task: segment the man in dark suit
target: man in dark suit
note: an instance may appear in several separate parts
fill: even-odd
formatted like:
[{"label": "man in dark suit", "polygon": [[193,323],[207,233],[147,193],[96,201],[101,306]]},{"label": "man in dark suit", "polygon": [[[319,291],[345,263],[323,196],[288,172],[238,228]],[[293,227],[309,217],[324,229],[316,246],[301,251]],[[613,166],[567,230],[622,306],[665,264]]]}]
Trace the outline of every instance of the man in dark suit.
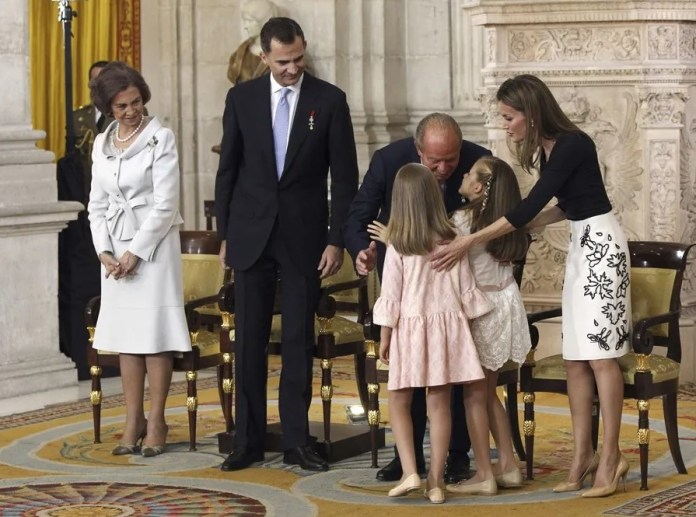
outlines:
[{"label": "man in dark suit", "polygon": [[[91,178],[91,168],[92,164],[91,157],[92,148],[95,137],[104,130],[114,118],[100,112],[92,103],[78,107],[73,113],[73,121],[76,137],[76,146],[87,177],[87,185],[89,185]],[[97,61],[90,66],[89,73],[89,80],[90,82],[98,76],[101,71],[108,63],[107,61]]]},{"label": "man in dark suit", "polygon": [[[381,279],[386,249],[382,243],[371,242],[366,226],[375,219],[387,225],[390,215],[392,191],[395,177],[399,169],[407,163],[421,163],[431,170],[441,186],[445,205],[448,212],[462,207],[462,200],[458,191],[464,175],[478,158],[491,152],[462,138],[461,128],[452,117],[439,113],[432,113],[424,118],[418,125],[415,138],[407,138],[394,142],[375,152],[358,193],[351,205],[344,231],[345,244],[354,260],[357,272],[363,276],[376,267]],[[452,435],[445,473],[445,480],[449,484],[458,482],[469,477],[469,461],[468,452],[471,446],[464,411],[462,386],[454,386],[452,396]],[[426,421],[426,408],[425,389],[414,389],[412,406],[413,433],[418,471],[425,472],[423,449]],[[377,479],[388,481],[398,481],[403,474],[398,452],[395,459],[377,473]]]},{"label": "man in dark suit", "polygon": [[[282,355],[279,407],[286,464],[296,464],[305,470],[324,471],[329,467],[311,447],[308,429],[308,411],[312,396],[311,387],[314,339],[314,321],[321,279],[338,272],[343,260],[342,227],[351,201],[357,191],[358,171],[353,129],[345,94],[339,89],[306,73],[304,59],[306,43],[301,27],[290,18],[270,18],[261,31],[262,58],[272,73],[237,85],[228,92],[223,122],[220,163],[215,185],[216,215],[219,237],[223,240],[220,253],[222,264],[234,269],[235,292],[236,378],[236,431],[233,451],[221,466],[222,470],[239,470],[263,459],[266,418],[267,345],[269,337],[277,279],[281,281]],[[327,185],[329,168],[331,172],[330,221]]]}]

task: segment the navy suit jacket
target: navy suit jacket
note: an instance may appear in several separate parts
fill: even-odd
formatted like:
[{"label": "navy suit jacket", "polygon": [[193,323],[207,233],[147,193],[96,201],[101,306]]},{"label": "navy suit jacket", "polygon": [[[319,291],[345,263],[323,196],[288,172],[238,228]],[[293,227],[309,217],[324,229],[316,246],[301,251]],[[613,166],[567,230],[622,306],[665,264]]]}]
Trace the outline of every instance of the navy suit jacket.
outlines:
[{"label": "navy suit jacket", "polygon": [[[262,254],[277,220],[279,233],[296,267],[306,275],[318,275],[317,268],[322,254],[327,244],[343,247],[342,230],[350,203],[357,191],[358,167],[352,123],[345,93],[340,89],[305,72],[289,138],[284,171],[279,181],[276,170],[271,113],[271,87],[269,74],[237,85],[228,91],[223,121],[220,162],[215,185],[215,205],[218,236],[227,241],[226,256],[227,264],[234,269],[243,270],[250,268]],[[327,183],[329,169],[331,173],[331,207],[330,222]]]},{"label": "navy suit jacket", "polygon": [[[344,240],[346,247],[354,261],[360,251],[368,247],[371,241],[366,226],[374,220],[387,224],[390,218],[392,190],[396,174],[401,167],[409,163],[421,163],[413,136],[392,143],[374,153],[367,172],[356,196],[351,204],[344,230]],[[464,175],[481,156],[492,154],[488,150],[476,144],[463,140],[459,162],[453,174],[446,180],[444,198],[445,207],[448,213],[461,207],[463,203],[458,192]],[[386,249],[382,243],[378,243],[378,257],[377,270],[381,279]]]}]

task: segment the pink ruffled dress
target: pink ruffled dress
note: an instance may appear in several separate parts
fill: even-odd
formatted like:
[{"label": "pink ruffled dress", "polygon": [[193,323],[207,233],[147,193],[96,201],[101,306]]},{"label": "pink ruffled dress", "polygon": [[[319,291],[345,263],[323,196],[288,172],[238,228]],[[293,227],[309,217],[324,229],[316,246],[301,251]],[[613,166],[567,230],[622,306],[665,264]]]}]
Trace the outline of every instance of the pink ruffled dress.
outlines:
[{"label": "pink ruffled dress", "polygon": [[484,293],[477,289],[466,256],[449,271],[437,272],[431,266],[431,255],[401,255],[389,244],[386,254],[380,295],[373,308],[373,319],[376,324],[392,328],[388,390],[471,382],[484,377],[469,326],[469,320],[486,314],[493,308]]}]

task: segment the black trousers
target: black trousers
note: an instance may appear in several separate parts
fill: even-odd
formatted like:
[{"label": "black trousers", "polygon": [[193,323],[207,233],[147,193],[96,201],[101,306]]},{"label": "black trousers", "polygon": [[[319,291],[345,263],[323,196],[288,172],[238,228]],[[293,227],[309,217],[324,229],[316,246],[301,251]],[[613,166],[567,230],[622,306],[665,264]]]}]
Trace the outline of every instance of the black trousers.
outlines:
[{"label": "black trousers", "polygon": [[[452,390],[451,401],[452,427],[449,451],[463,454],[467,454],[471,447],[471,443],[466,422],[466,417],[463,399],[463,385],[453,385]],[[423,444],[425,433],[427,418],[426,395],[426,388],[414,388],[411,409],[411,414],[413,425],[413,429],[414,449],[416,453],[416,458],[423,456]],[[395,446],[396,455],[398,456],[398,452]]]},{"label": "black trousers", "polygon": [[251,451],[263,451],[266,432],[267,412],[267,345],[269,338],[278,277],[281,283],[282,365],[279,392],[279,410],[285,450],[309,444],[308,412],[312,396],[311,388],[313,355],[315,345],[314,320],[320,289],[320,281],[318,273],[309,277],[302,274],[293,263],[278,232],[277,224],[261,256],[253,266],[246,270],[235,270],[235,355],[236,421],[235,448],[244,447]]}]

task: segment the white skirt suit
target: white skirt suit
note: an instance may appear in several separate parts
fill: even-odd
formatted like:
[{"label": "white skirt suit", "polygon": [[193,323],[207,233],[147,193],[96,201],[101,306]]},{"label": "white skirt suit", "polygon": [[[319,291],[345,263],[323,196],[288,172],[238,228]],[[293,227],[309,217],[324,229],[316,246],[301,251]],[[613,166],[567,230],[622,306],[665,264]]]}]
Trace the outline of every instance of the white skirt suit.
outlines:
[{"label": "white skirt suit", "polygon": [[104,351],[133,354],[150,354],[168,351],[191,351],[191,345],[184,311],[179,226],[183,221],[179,212],[180,174],[174,136],[171,130],[162,126],[158,118],[153,118],[128,148],[120,152],[111,145],[110,136],[116,128],[115,121],[95,139],[92,156],[93,162],[91,191],[88,209],[92,236],[96,253],[111,252],[117,260],[127,250],[140,258],[134,275],[116,280],[112,277],[104,278],[105,269],[102,265],[101,304],[95,335],[94,348]]}]

